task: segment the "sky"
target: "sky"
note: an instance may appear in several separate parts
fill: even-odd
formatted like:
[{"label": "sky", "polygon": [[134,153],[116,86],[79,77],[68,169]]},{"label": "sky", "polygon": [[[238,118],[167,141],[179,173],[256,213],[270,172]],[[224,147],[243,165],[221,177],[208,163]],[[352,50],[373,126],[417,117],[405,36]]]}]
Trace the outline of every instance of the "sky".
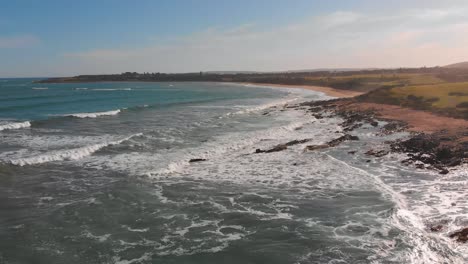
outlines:
[{"label": "sky", "polygon": [[210,71],[275,71],[326,68],[379,68],[439,66],[468,60],[468,0],[402,0],[386,1],[364,0],[238,0],[234,1],[208,0],[141,0],[137,1],[117,0],[82,0],[78,1],[60,0],[0,0],[0,77],[44,77],[131,72],[187,72]]}]

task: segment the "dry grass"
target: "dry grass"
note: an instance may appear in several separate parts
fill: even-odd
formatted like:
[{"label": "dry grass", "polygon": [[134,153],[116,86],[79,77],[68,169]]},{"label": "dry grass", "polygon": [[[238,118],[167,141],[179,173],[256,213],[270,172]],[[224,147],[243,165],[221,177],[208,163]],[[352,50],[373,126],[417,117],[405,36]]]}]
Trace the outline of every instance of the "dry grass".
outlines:
[{"label": "dry grass", "polygon": [[456,108],[460,104],[464,102],[468,102],[468,83],[442,83],[440,84],[430,85],[412,86],[393,88],[390,91],[392,97],[399,99],[407,98],[411,95],[418,97],[422,97],[423,99],[431,101],[433,98],[432,107],[441,108]]}]

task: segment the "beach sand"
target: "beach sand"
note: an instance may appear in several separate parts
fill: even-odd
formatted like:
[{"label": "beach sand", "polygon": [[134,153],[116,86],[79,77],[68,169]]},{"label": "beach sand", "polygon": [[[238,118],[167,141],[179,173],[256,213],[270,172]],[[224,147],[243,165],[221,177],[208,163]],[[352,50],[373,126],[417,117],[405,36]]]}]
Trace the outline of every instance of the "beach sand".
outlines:
[{"label": "beach sand", "polygon": [[258,83],[239,83],[237,84],[252,85],[258,85],[276,87],[285,88],[302,89],[311,90],[315,91],[322,92],[329,96],[341,98],[345,98],[354,97],[363,94],[362,92],[353,91],[336,89],[328,87],[317,86],[305,85],[290,85],[280,84]]}]

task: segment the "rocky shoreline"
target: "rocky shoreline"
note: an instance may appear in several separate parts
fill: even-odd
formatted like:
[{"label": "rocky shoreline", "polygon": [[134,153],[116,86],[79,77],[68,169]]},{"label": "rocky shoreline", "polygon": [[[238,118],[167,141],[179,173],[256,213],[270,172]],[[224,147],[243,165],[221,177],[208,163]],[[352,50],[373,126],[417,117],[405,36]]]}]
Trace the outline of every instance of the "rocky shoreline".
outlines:
[{"label": "rocky shoreline", "polygon": [[[399,153],[406,153],[409,157],[401,162],[405,165],[413,165],[417,168],[435,170],[442,174],[448,174],[450,168],[464,164],[468,164],[468,141],[465,139],[468,135],[468,131],[458,131],[455,133],[443,129],[433,133],[417,132],[411,131],[411,136],[406,139],[402,139],[391,142],[387,142],[389,146],[389,150],[376,149],[372,149],[366,152],[367,156],[382,157],[392,152]],[[351,104],[345,99],[334,99],[336,100],[321,101],[302,103],[302,107],[308,107],[308,111],[317,119],[324,118],[326,112],[327,117],[334,116],[339,116],[345,120],[341,125],[344,132],[350,132],[366,124],[376,127],[378,126],[378,121],[383,121],[388,122],[380,130],[379,134],[388,135],[396,132],[407,131],[409,124],[405,122],[397,120],[392,120],[380,117],[378,111],[370,109],[360,110],[356,110],[355,104]]]},{"label": "rocky shoreline", "polygon": [[[349,133],[367,124],[373,127],[380,127],[377,135],[383,136],[405,131],[410,132],[408,137],[385,142],[385,147],[374,148],[364,152],[369,158],[366,162],[371,162],[371,157],[378,158],[383,157],[392,153],[399,153],[406,154],[407,158],[401,161],[403,165],[417,169],[423,169],[436,171],[440,174],[449,174],[451,169],[461,165],[468,164],[468,131],[448,131],[443,129],[432,133],[410,130],[410,124],[404,121],[385,118],[381,117],[378,111],[370,109],[356,109],[355,103],[350,103],[348,99],[332,99],[334,100],[306,102],[296,105],[286,105],[285,108],[305,110],[317,119],[339,117],[344,120],[340,125],[343,129],[344,134],[323,144],[305,146],[304,152],[321,150],[334,147],[346,141],[358,141],[358,137]],[[265,154],[283,151],[294,145],[305,144],[313,139],[301,139],[279,144],[267,149],[256,149],[253,154]],[[468,227],[461,229],[448,235],[457,242],[464,243],[468,242]],[[428,225],[428,232],[440,232],[446,228],[446,224]],[[189,160],[189,163],[207,161],[203,158],[194,158]],[[349,151],[348,154],[354,154],[358,151]],[[269,115],[267,110],[263,115]],[[385,124],[381,125],[383,120]]]},{"label": "rocky shoreline", "polygon": [[[445,129],[441,129],[432,133],[426,133],[423,131],[410,131],[409,138],[386,142],[388,148],[384,149],[370,149],[364,154],[378,158],[385,156],[391,153],[404,153],[409,157],[400,162],[406,166],[412,166],[418,169],[425,169],[438,171],[441,174],[448,174],[451,168],[465,164],[468,164],[468,129],[461,129],[461,131],[450,131]],[[380,135],[388,135],[396,132],[407,131],[410,124],[399,120],[388,119],[380,117],[378,111],[371,109],[357,110],[356,103],[351,102],[347,99],[335,99],[333,100],[302,103],[300,107],[308,107],[308,111],[312,113],[315,118],[320,119],[325,117],[338,116],[346,120],[342,123],[343,131],[348,132],[367,124],[377,127],[380,121],[388,122],[380,128]],[[462,229],[449,234],[449,238],[453,239],[457,242],[462,243],[468,242],[468,226]],[[446,228],[443,224],[433,226],[429,226],[427,231],[434,232],[439,232]],[[328,146],[308,146],[307,149],[312,150],[324,148]],[[356,152],[351,150],[350,155]],[[344,137],[350,136],[346,133]]]}]

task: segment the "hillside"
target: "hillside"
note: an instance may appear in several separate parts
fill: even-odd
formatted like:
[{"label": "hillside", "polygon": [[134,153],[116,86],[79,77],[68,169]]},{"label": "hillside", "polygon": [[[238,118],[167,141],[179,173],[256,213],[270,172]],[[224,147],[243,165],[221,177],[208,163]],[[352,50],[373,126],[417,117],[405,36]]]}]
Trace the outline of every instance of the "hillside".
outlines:
[{"label": "hillside", "polygon": [[459,62],[461,63],[456,63],[445,66],[443,67],[446,68],[455,68],[464,69],[468,69],[468,62]]}]

